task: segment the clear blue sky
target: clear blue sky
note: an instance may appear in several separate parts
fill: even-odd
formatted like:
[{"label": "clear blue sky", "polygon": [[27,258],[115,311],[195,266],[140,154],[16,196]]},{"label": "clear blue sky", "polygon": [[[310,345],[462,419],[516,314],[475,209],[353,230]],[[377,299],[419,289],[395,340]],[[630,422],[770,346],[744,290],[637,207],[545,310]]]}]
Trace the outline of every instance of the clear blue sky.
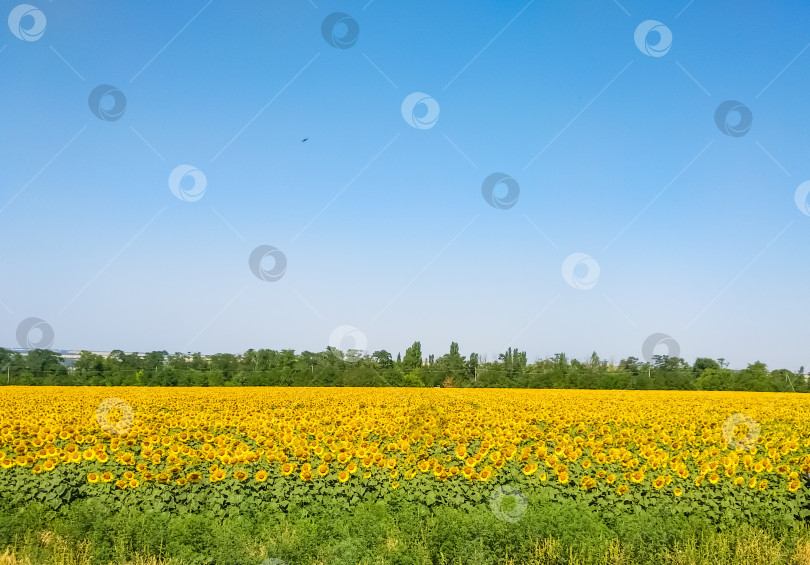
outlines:
[{"label": "clear blue sky", "polygon": [[[4,274],[0,281],[1,345],[15,347],[18,323],[35,315],[53,326],[55,348],[238,352],[258,347],[322,350],[338,327],[353,326],[365,336],[368,350],[402,351],[418,338],[426,353],[444,354],[451,340],[491,358],[510,345],[527,351],[530,359],[562,351],[581,359],[594,350],[609,360],[641,355],[644,338],[659,331],[677,340],[682,357],[725,357],[735,368],[760,359],[773,368],[810,366],[807,344],[810,220],[793,201],[798,186],[810,178],[809,87],[810,4],[806,2],[601,0],[558,2],[430,2],[287,0],[276,2],[31,2],[47,21],[41,36],[37,11],[0,31],[0,209]],[[261,244],[283,251],[288,268],[276,282],[261,281],[250,270],[247,257]],[[496,171],[512,176],[521,188],[516,205],[498,210],[482,197],[483,180]],[[432,127],[417,129],[405,121],[400,105],[414,91],[433,97],[440,111]],[[169,175],[181,164],[197,168],[207,181],[202,198],[183,201],[169,190]],[[715,111],[726,100],[740,101],[754,118],[745,136],[725,135],[716,124]],[[127,97],[122,117],[100,120],[89,108],[90,93],[107,83]],[[358,23],[356,42],[344,49],[331,46],[322,35],[322,21],[340,11]],[[566,283],[562,263],[575,252],[589,255],[600,267],[595,285],[581,263],[567,279],[587,282],[588,290]],[[633,37],[638,25],[657,20],[672,34],[668,52],[655,28],[638,47]],[[20,3],[2,0],[4,19]],[[351,29],[338,23],[335,38]]]}]

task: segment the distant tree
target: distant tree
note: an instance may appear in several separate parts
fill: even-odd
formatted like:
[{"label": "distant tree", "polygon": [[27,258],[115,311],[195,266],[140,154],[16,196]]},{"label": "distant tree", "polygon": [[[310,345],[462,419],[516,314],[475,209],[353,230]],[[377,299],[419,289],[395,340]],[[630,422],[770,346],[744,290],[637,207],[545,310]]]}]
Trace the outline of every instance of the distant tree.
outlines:
[{"label": "distant tree", "polygon": [[73,365],[72,370],[79,384],[90,385],[99,385],[104,383],[105,361],[103,356],[82,349],[77,360]]},{"label": "distant tree", "polygon": [[11,365],[15,359],[19,357],[18,353],[4,348],[0,348],[0,368],[4,374]]},{"label": "distant tree", "polygon": [[720,369],[721,367],[720,363],[712,359],[708,358],[697,358],[694,363],[692,367],[696,378],[700,376],[706,369]]},{"label": "distant tree", "polygon": [[210,356],[210,364],[213,370],[214,371],[219,373],[224,382],[231,382],[239,370],[240,366],[239,361],[235,355],[228,353],[224,353]]},{"label": "distant tree", "polygon": [[403,368],[407,373],[412,371],[417,368],[421,367],[423,362],[421,346],[421,342],[415,341],[411,347],[407,348],[405,356],[402,362]]},{"label": "distant tree", "polygon": [[778,369],[780,370],[775,370],[770,373],[773,388],[777,391],[782,392],[797,392],[796,386],[799,384],[799,377],[792,372],[786,369]]},{"label": "distant tree", "polygon": [[607,362],[599,358],[598,354],[594,351],[588,361],[581,367],[580,376],[578,384],[578,388],[592,389],[597,388],[602,377],[607,371]]},{"label": "distant tree", "polygon": [[421,378],[420,371],[421,373],[421,368],[417,368],[408,373],[403,376],[402,382],[403,386],[408,387],[424,387],[425,385]]},{"label": "distant tree", "polygon": [[316,367],[320,377],[320,365],[321,357],[316,353],[308,351],[302,351],[297,358],[296,372],[299,376],[303,374],[304,378],[309,378],[313,384],[316,379]]},{"label": "distant tree", "polygon": [[684,359],[678,357],[660,356],[655,356],[657,363],[652,372],[653,387],[657,389],[672,390],[690,390],[695,388],[693,371],[689,366]]},{"label": "distant tree", "polygon": [[452,342],[450,346],[450,352],[440,357],[435,363],[435,367],[431,364],[432,371],[436,373],[436,380],[444,386],[445,381],[449,380],[450,384],[461,381],[465,376],[465,358],[460,355],[458,343]]},{"label": "distant tree", "polygon": [[632,389],[641,390],[648,390],[654,388],[655,383],[652,378],[652,365],[649,363],[644,363],[638,365],[638,371],[634,374],[632,376],[630,380]]},{"label": "distant tree", "polygon": [[61,376],[67,374],[67,370],[62,364],[62,359],[61,355],[53,351],[46,349],[35,349],[27,351],[26,360],[26,366],[28,370],[35,379],[44,379],[48,378],[52,381]]},{"label": "distant tree", "polygon": [[362,350],[354,349],[349,349],[345,352],[344,356],[347,362],[354,363],[364,358],[366,353]]},{"label": "distant tree", "polygon": [[475,382],[477,375],[478,368],[479,364],[479,355],[473,352],[470,355],[469,359],[465,365],[466,374],[466,378],[468,382]]},{"label": "distant tree", "polygon": [[805,367],[801,365],[796,374],[796,379],[795,388],[796,392],[800,392],[805,393],[809,391],[808,383],[808,379],[805,373]]},{"label": "distant tree", "polygon": [[526,386],[529,388],[549,388],[551,384],[546,360],[538,360],[534,363],[527,366],[525,375],[526,381]]},{"label": "distant tree", "polygon": [[696,380],[696,387],[700,390],[712,390],[719,391],[732,390],[734,386],[734,371],[724,368],[718,367],[716,368],[706,368]]},{"label": "distant tree", "polygon": [[482,366],[478,378],[476,385],[477,387],[500,388],[507,388],[513,385],[506,376],[506,367],[504,363],[490,363]]},{"label": "distant tree", "polygon": [[185,354],[177,352],[169,356],[168,355],[167,364],[171,367],[177,369],[186,369],[186,361]]},{"label": "distant tree", "polygon": [[380,374],[385,386],[390,386],[394,387],[403,386],[403,373],[397,365],[392,365],[391,367],[381,370]]},{"label": "distant tree", "polygon": [[748,365],[747,368],[740,371],[736,374],[734,385],[734,390],[761,391],[771,391],[775,390],[768,371],[765,364],[758,361]]},{"label": "distant tree", "polygon": [[141,355],[114,349],[106,358],[84,350],[69,369],[58,354],[49,350],[33,350],[24,355],[0,347],[0,369],[5,372],[5,383],[0,374],[0,384],[191,386],[408,386],[619,389],[694,390],[741,390],[809,393],[810,385],[804,366],[795,372],[786,369],[770,370],[761,362],[752,363],[740,371],[730,370],[725,359],[697,358],[691,367],[683,358],[657,355],[647,364],[634,357],[623,358],[617,365],[600,358],[595,351],[585,360],[570,360],[563,352],[528,364],[526,352],[511,347],[489,362],[486,356],[471,353],[468,359],[461,355],[458,342],[451,342],[449,352],[439,357],[422,353],[421,342],[416,341],[394,360],[391,353],[381,348],[370,355],[358,350],[341,351],[331,346],[320,352],[264,349],[249,349],[242,355],[223,353],[207,356],[197,353],[154,351]]},{"label": "distant tree", "polygon": [[638,358],[632,356],[625,359],[621,360],[619,364],[619,368],[627,371],[632,375],[638,375],[641,369],[641,365]]},{"label": "distant tree", "polygon": [[384,386],[385,382],[376,370],[371,365],[364,363],[356,363],[348,367],[343,379],[343,386],[360,387],[371,387]]},{"label": "distant tree", "polygon": [[552,371],[551,378],[552,388],[569,388],[570,384],[569,377],[569,372],[571,368],[566,355],[563,353],[556,353],[551,361],[552,365],[551,370]]},{"label": "distant tree", "polygon": [[601,389],[618,390],[626,390],[632,388],[632,381],[634,377],[627,369],[620,366],[615,366],[611,364],[604,369],[597,382],[597,388]]},{"label": "distant tree", "polygon": [[379,350],[372,353],[372,358],[379,364],[382,369],[387,369],[393,366],[393,362],[391,354],[385,350]]},{"label": "distant tree", "polygon": [[196,352],[191,355],[191,359],[186,362],[188,367],[196,371],[205,372],[209,370],[209,362],[202,356],[200,352]]},{"label": "distant tree", "polygon": [[110,352],[105,361],[105,383],[115,386],[129,384],[135,384],[136,373],[143,368],[140,356],[136,353],[126,353],[119,348]]},{"label": "distant tree", "polygon": [[508,381],[514,384],[519,383],[522,379],[527,360],[526,353],[510,347],[506,352],[499,354],[498,359],[503,365],[503,377]]},{"label": "distant tree", "polygon": [[207,378],[207,382],[206,385],[210,387],[221,387],[226,385],[226,381],[223,377],[223,374],[221,370],[212,367],[210,370],[203,374],[205,374]]},{"label": "distant tree", "polygon": [[146,384],[154,384],[160,386],[171,386],[162,383],[169,382],[165,378],[161,378],[161,374],[166,366],[168,355],[168,351],[152,351],[145,355],[141,364],[143,368],[142,378],[146,381]]}]

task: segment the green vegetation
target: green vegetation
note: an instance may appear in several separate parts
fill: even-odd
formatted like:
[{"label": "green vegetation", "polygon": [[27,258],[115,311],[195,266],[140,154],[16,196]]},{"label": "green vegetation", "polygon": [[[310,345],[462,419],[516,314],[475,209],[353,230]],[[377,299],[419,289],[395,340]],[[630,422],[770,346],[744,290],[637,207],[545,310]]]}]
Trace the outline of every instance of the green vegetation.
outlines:
[{"label": "green vegetation", "polygon": [[240,355],[225,353],[208,356],[155,351],[142,355],[115,350],[105,357],[85,350],[71,367],[66,366],[59,353],[36,348],[25,355],[0,348],[0,366],[5,374],[0,383],[23,385],[192,386],[362,386],[548,388],[659,390],[731,390],[785,392],[809,392],[810,388],[804,366],[793,372],[786,369],[770,370],[758,361],[739,371],[729,369],[724,359],[699,358],[691,365],[679,357],[656,356],[648,363],[631,356],[612,365],[594,353],[587,361],[571,360],[563,353],[529,364],[525,352],[509,349],[488,363],[473,352],[468,358],[459,354],[458,343],[452,343],[448,353],[437,358],[433,354],[424,359],[418,340],[395,360],[389,351],[380,350],[368,355],[355,351],[343,352],[332,347],[317,353],[306,351],[297,354],[292,350],[251,349]]},{"label": "green vegetation", "polygon": [[262,563],[313,564],[526,564],[708,564],[810,564],[810,529],[802,523],[778,526],[768,525],[768,516],[758,516],[750,523],[728,520],[718,523],[696,513],[688,518],[668,512],[666,506],[623,512],[611,518],[602,517],[586,504],[572,502],[561,505],[530,498],[525,514],[515,523],[500,520],[485,504],[470,512],[444,507],[429,511],[417,506],[364,503],[346,512],[303,507],[284,514],[249,510],[234,517],[217,518],[207,513],[181,514],[129,507],[115,508],[93,499],[75,501],[54,512],[37,503],[21,508],[0,507],[0,548],[11,548],[20,560],[28,557],[32,563],[124,564],[145,556],[174,564],[258,565]]}]

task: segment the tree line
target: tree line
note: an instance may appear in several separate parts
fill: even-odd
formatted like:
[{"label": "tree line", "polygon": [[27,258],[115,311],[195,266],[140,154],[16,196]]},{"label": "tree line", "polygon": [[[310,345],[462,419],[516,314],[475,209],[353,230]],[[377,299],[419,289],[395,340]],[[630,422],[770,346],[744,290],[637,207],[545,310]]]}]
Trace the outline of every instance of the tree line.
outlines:
[{"label": "tree line", "polygon": [[33,349],[24,354],[0,347],[0,365],[4,374],[1,383],[15,385],[166,386],[341,386],[555,388],[663,390],[726,390],[792,392],[810,392],[804,366],[795,371],[785,369],[769,370],[765,364],[756,361],[740,371],[730,369],[724,359],[697,358],[691,365],[682,358],[658,355],[648,362],[630,356],[614,365],[594,354],[587,360],[570,359],[561,353],[528,364],[526,352],[510,348],[489,361],[475,353],[463,357],[456,342],[451,343],[449,352],[437,358],[433,354],[424,357],[418,340],[396,359],[385,349],[368,354],[356,350],[342,351],[331,346],[320,352],[261,349],[251,349],[240,355],[223,353],[208,356],[154,351],[142,355],[115,350],[104,356],[83,350],[74,364],[68,365],[59,353],[45,349]]}]

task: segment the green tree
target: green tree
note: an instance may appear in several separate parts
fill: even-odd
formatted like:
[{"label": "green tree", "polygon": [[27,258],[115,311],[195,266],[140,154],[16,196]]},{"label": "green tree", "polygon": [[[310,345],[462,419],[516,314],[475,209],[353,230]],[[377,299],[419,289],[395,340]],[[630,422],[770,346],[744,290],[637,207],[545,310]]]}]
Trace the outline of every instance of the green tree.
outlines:
[{"label": "green tree", "polygon": [[411,347],[407,348],[405,356],[402,362],[403,369],[408,373],[413,371],[413,370],[422,366],[423,360],[422,355],[421,342],[415,341]]},{"label": "green tree", "polygon": [[659,356],[654,356],[655,364],[651,376],[654,388],[665,390],[690,390],[694,389],[694,373],[685,360],[679,357]]},{"label": "green tree", "polygon": [[77,361],[74,364],[72,370],[80,384],[91,385],[99,385],[104,383],[105,375],[105,361],[103,356],[84,350],[82,350]]},{"label": "green tree", "polygon": [[343,379],[343,386],[360,387],[371,387],[384,386],[385,382],[374,367],[366,362],[354,363],[346,369]]},{"label": "green tree", "polygon": [[[26,366],[25,358],[17,352],[8,349],[0,348],[0,384],[30,384],[31,375]],[[22,378],[23,372],[27,375],[27,381]]]},{"label": "green tree", "polygon": [[235,355],[228,353],[221,354],[212,355],[209,360],[212,370],[220,373],[221,377],[224,382],[231,383],[236,375],[239,371],[240,367],[239,359]]},{"label": "green tree", "polygon": [[748,365],[747,368],[742,370],[737,373],[734,381],[734,390],[759,391],[771,391],[775,390],[768,371],[765,364],[758,361]]},{"label": "green tree", "polygon": [[171,379],[168,379],[162,374],[166,365],[168,355],[168,351],[153,351],[148,353],[144,356],[142,361],[143,373],[143,379],[146,384],[151,384],[161,386],[170,386]]},{"label": "green tree", "polygon": [[393,367],[393,362],[391,353],[385,350],[379,350],[372,353],[372,358],[375,362],[379,364],[381,368],[386,369]]},{"label": "green tree", "polygon": [[694,363],[692,367],[696,378],[700,376],[706,369],[720,369],[721,367],[720,363],[712,359],[708,358],[697,358]]},{"label": "green tree", "polygon": [[570,383],[568,375],[570,367],[567,357],[564,353],[559,353],[554,355],[552,362],[552,368],[551,381],[553,388],[569,388]]},{"label": "green tree", "polygon": [[425,385],[421,377],[421,368],[417,368],[404,375],[402,381],[402,385],[406,387],[424,387]]},{"label": "green tree", "polygon": [[717,368],[710,367],[705,369],[696,380],[696,387],[700,390],[712,390],[719,391],[732,390],[734,386],[734,371],[724,368],[720,368],[718,364]]},{"label": "green tree", "polygon": [[796,387],[799,383],[798,376],[793,373],[793,372],[786,369],[779,369],[771,372],[770,377],[771,375],[772,386],[776,391],[783,392],[797,392]]},{"label": "green tree", "polygon": [[449,353],[442,356],[436,361],[436,367],[430,366],[436,374],[436,380],[441,383],[449,382],[455,384],[460,384],[464,379],[466,371],[465,368],[465,357],[461,356],[459,352],[459,347],[457,342],[451,342]]},{"label": "green tree", "polygon": [[43,383],[48,384],[52,383],[59,377],[67,374],[67,370],[62,364],[63,359],[59,353],[46,349],[34,349],[27,352],[26,359],[26,368],[34,378],[43,380],[48,379],[50,383]]}]

